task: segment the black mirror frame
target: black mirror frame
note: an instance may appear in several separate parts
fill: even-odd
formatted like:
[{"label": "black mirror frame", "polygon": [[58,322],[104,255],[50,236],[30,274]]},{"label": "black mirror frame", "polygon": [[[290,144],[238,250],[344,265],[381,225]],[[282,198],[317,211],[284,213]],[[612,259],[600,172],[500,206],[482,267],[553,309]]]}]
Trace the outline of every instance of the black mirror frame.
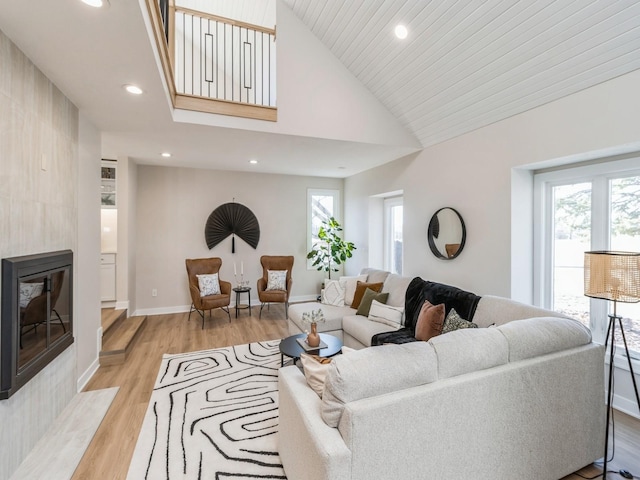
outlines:
[{"label": "black mirror frame", "polygon": [[[463,249],[466,241],[466,227],[463,219],[459,212],[453,208],[449,207],[443,207],[436,211],[431,218],[428,228],[427,234],[429,247],[433,254],[438,258],[446,260],[451,260],[459,256]],[[455,254],[449,257],[442,254],[435,244],[434,239],[435,233],[439,228],[439,221],[436,215],[444,210],[450,210],[454,212],[460,220],[462,231],[462,238],[460,242],[460,246]]]}]

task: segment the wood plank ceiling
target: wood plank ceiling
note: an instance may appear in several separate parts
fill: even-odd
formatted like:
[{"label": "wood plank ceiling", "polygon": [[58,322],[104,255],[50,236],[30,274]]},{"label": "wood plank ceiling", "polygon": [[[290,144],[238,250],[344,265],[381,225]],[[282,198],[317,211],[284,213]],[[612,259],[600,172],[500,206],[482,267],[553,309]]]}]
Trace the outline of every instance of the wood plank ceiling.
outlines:
[{"label": "wood plank ceiling", "polygon": [[[463,1],[441,0],[283,0],[337,58],[426,146],[446,140],[640,68],[640,0],[475,0]],[[406,25],[410,35],[403,42],[395,38],[392,30],[399,23]]]}]

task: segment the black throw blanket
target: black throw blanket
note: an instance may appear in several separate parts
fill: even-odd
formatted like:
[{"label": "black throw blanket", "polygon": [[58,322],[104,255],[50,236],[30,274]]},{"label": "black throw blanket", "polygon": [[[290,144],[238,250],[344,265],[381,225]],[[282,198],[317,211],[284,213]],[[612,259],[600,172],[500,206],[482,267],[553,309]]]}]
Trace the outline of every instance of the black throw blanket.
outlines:
[{"label": "black throw blanket", "polygon": [[374,335],[371,342],[372,346],[387,343],[406,343],[414,341],[415,328],[422,305],[426,299],[434,305],[445,303],[446,316],[452,308],[464,319],[472,321],[479,301],[481,297],[453,286],[423,280],[419,277],[415,277],[408,285],[405,296],[405,327],[395,332],[387,332]]}]

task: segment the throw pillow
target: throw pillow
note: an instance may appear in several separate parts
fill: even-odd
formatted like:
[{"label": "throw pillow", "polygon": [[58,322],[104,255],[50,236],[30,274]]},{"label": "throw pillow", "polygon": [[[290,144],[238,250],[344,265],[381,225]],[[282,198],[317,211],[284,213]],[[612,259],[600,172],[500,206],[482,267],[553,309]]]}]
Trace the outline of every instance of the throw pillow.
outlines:
[{"label": "throw pillow", "polygon": [[321,303],[328,305],[339,306],[345,306],[345,290],[341,281],[335,280],[325,280],[325,285],[322,291]]},{"label": "throw pillow", "polygon": [[358,309],[359,306],[365,291],[368,288],[372,290],[377,293],[381,291],[383,284],[382,282],[378,283],[368,283],[357,281],[357,284],[353,300],[351,304],[351,308]]},{"label": "throw pillow", "polygon": [[384,304],[374,299],[371,303],[368,319],[380,323],[399,328],[401,324],[404,310],[404,308]]},{"label": "throw pillow", "polygon": [[445,318],[445,304],[432,305],[429,301],[425,301],[422,306],[416,323],[415,334],[415,338],[420,341],[428,341],[429,339],[442,333],[443,326]]},{"label": "throw pillow", "polygon": [[287,270],[267,270],[267,282],[266,291],[275,290],[287,290],[286,283]]},{"label": "throw pillow", "polygon": [[478,328],[477,324],[471,322],[464,319],[452,308],[449,313],[445,319],[442,330],[443,334],[459,329],[466,328]]},{"label": "throw pillow", "polygon": [[39,296],[42,292],[44,284],[40,282],[36,282],[32,283],[19,283],[19,306],[22,308],[26,308],[33,298]]},{"label": "throw pillow", "polygon": [[[303,371],[307,382],[310,388],[312,388],[321,399],[322,397],[325,381],[329,366],[331,362],[331,358],[324,358],[317,355],[302,353],[300,359],[303,367]],[[342,348],[342,354],[346,354],[357,350],[344,346]]]},{"label": "throw pillow", "polygon": [[350,306],[352,305],[357,284],[358,281],[366,282],[367,278],[366,273],[365,275],[353,276],[341,276],[339,279],[345,288],[345,305]]},{"label": "throw pillow", "polygon": [[218,273],[213,274],[205,274],[197,275],[199,288],[201,297],[212,295],[217,295],[221,293],[219,284]]},{"label": "throw pillow", "polygon": [[389,294],[387,292],[383,293],[378,293],[371,289],[367,288],[364,293],[358,307],[356,314],[368,317],[373,300],[376,300],[381,303],[386,303]]}]

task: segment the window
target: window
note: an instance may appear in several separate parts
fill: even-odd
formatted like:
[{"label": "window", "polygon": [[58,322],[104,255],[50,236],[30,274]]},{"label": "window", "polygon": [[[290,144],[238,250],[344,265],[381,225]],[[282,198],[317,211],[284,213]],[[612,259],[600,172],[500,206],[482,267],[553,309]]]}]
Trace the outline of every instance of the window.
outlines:
[{"label": "window", "polygon": [[[340,222],[339,205],[339,196],[340,192],[337,190],[324,190],[308,189],[307,196],[308,222],[308,244],[307,251],[311,250],[314,243],[318,242],[318,232],[323,222],[334,216]],[[308,261],[307,268],[311,269],[311,261]]]},{"label": "window", "polygon": [[402,275],[403,252],[403,201],[402,197],[384,198],[384,268],[392,273]]},{"label": "window", "polygon": [[[612,313],[613,303],[605,300],[593,299],[584,296],[584,252],[590,250],[601,250],[640,251],[640,172],[637,159],[624,160],[536,174],[535,179],[536,205],[535,228],[536,263],[539,267],[536,273],[536,298],[541,305],[567,314],[579,319],[592,330],[595,341],[604,343],[608,321],[607,313]],[[617,313],[622,316],[625,333],[631,356],[640,360],[640,303],[618,303]],[[615,337],[618,345],[623,347],[621,335]]]}]

